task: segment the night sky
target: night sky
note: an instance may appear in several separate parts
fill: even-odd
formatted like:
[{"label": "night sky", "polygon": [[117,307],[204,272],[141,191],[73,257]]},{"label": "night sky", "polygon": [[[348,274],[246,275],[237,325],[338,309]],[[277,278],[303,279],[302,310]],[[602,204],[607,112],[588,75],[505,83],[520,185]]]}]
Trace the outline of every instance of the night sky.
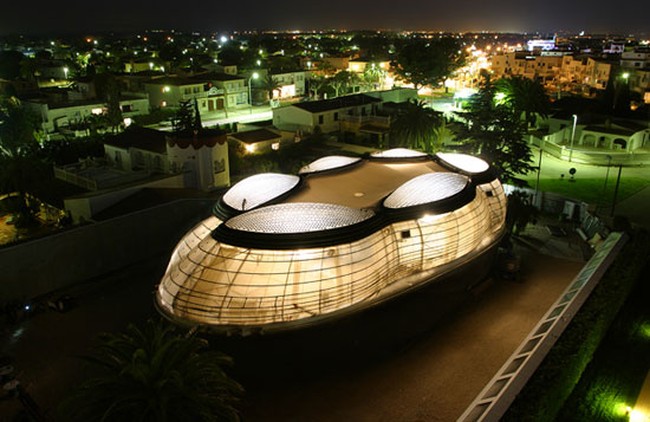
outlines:
[{"label": "night sky", "polygon": [[170,29],[208,31],[257,30],[369,29],[467,31],[528,32],[584,31],[588,33],[650,33],[650,3],[646,0],[627,0],[615,2],[602,0],[550,0],[546,1],[502,0],[485,1],[477,0],[450,0],[445,2],[437,0],[332,0],[328,1],[308,0],[291,0],[243,1],[239,0],[189,1],[170,0],[148,1],[137,0],[67,1],[41,0],[4,0],[0,13],[0,34],[22,33],[35,34],[80,32],[88,34],[110,30],[117,31],[137,31],[145,29]]}]

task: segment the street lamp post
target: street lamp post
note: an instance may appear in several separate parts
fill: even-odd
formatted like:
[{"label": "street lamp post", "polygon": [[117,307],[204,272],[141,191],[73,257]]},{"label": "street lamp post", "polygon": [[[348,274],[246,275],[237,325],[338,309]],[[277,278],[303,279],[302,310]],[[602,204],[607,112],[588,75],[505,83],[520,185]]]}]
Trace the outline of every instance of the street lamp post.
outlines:
[{"label": "street lamp post", "polygon": [[569,162],[572,162],[572,156],[573,152],[575,135],[577,122],[577,117],[579,117],[575,114],[573,114],[573,126],[572,130],[570,147],[569,158]]},{"label": "street lamp post", "polygon": [[620,182],[622,169],[622,165],[620,163],[619,165],[619,169],[616,183],[614,193],[611,211],[611,217],[614,217],[615,212],[615,208],[617,199]]},{"label": "street lamp post", "polygon": [[601,200],[601,205],[600,205],[603,209],[606,207],[607,199],[606,191],[608,180],[610,169],[612,157],[611,155],[606,156],[608,160],[606,173],[603,188]]},{"label": "street lamp post", "polygon": [[251,83],[252,79],[258,79],[259,75],[257,72],[255,72],[249,77],[248,82],[248,88],[249,106],[250,114],[252,114],[252,94]]},{"label": "street lamp post", "polygon": [[541,202],[539,198],[539,187],[541,170],[543,151],[545,139],[543,138],[542,138],[539,151],[539,160],[538,164],[537,175],[535,191],[535,202],[538,202],[540,205],[540,210],[541,208]]}]

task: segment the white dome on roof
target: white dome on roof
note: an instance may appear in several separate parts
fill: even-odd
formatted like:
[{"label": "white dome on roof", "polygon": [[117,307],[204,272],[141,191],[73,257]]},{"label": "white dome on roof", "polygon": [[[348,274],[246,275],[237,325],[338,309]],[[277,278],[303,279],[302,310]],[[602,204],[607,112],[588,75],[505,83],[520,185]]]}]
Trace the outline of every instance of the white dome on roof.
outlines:
[{"label": "white dome on roof", "polygon": [[231,187],[223,196],[223,201],[229,206],[237,210],[242,211],[249,210],[266,203],[291,191],[300,181],[299,176],[274,173],[262,173],[245,178]]},{"label": "white dome on roof", "polygon": [[487,171],[490,167],[488,163],[481,159],[470,155],[457,153],[446,153],[438,152],[436,155],[444,162],[460,170],[470,174],[478,174]]},{"label": "white dome on roof", "polygon": [[403,184],[390,194],[384,201],[384,207],[395,209],[403,208],[436,202],[453,196],[461,192],[466,187],[470,179],[466,176],[454,173],[442,172],[419,175]]},{"label": "white dome on roof", "polygon": [[300,169],[299,174],[306,174],[323,171],[330,170],[347,166],[358,162],[362,160],[358,157],[339,156],[333,155],[335,156],[327,156],[316,160],[305,166]]},{"label": "white dome on roof", "polygon": [[232,218],[225,223],[228,228],[249,232],[282,234],[316,232],[354,225],[370,218],[375,214],[371,211],[351,208],[340,205],[320,203],[285,203],[264,207],[241,214]]},{"label": "white dome on roof", "polygon": [[388,150],[380,151],[371,154],[372,157],[379,158],[410,158],[423,157],[428,155],[423,152],[413,150],[404,148],[396,148]]}]

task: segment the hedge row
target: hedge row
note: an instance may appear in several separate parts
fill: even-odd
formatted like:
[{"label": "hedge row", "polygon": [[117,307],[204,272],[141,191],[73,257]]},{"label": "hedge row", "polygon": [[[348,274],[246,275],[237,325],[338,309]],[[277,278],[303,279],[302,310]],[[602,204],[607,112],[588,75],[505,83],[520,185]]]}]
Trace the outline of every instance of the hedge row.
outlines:
[{"label": "hedge row", "polygon": [[[637,283],[615,320],[579,382],[559,414],[558,420],[601,421],[627,421],[626,408],[634,405],[644,382],[650,365],[650,309],[647,302],[650,297],[650,284],[646,280]],[[650,269],[650,264],[646,263],[644,274]]]},{"label": "hedge row", "polygon": [[630,239],[570,324],[503,417],[502,421],[547,421],[555,419],[563,405],[573,390],[623,304],[637,281],[650,253],[650,237],[647,232],[639,231],[632,234]]}]

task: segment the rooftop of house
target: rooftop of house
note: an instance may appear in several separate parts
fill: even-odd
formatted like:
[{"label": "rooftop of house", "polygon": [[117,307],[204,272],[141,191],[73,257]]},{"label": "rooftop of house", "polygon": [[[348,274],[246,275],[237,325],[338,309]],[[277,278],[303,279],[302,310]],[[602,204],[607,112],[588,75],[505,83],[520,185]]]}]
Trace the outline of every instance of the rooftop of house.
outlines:
[{"label": "rooftop of house", "polygon": [[165,76],[165,77],[153,79],[150,82],[146,82],[146,84],[151,85],[169,85],[173,86],[196,85],[201,85],[207,82],[208,80],[204,78],[200,79],[193,79],[189,77],[171,76]]},{"label": "rooftop of house", "polygon": [[280,138],[281,136],[274,132],[267,129],[262,128],[259,129],[243,132],[234,133],[229,135],[231,137],[239,141],[244,143],[249,144],[267,141]]},{"label": "rooftop of house", "polygon": [[134,125],[130,125],[127,129],[120,133],[106,139],[104,143],[111,146],[127,149],[132,148],[136,148],[161,154],[166,153],[166,137],[167,133],[159,130],[141,127]]},{"label": "rooftop of house", "polygon": [[356,94],[352,95],[348,95],[326,100],[311,101],[293,104],[294,106],[312,113],[316,113],[339,109],[343,108],[352,107],[381,102],[379,99],[363,94]]},{"label": "rooftop of house", "polygon": [[584,128],[585,131],[591,131],[595,132],[612,134],[614,135],[629,136],[633,135],[636,131],[629,129],[617,127],[613,127],[605,125],[589,125]]},{"label": "rooftop of house", "polygon": [[229,74],[221,72],[208,72],[194,75],[189,77],[190,80],[199,81],[225,81],[242,80],[246,79],[242,76]]}]

